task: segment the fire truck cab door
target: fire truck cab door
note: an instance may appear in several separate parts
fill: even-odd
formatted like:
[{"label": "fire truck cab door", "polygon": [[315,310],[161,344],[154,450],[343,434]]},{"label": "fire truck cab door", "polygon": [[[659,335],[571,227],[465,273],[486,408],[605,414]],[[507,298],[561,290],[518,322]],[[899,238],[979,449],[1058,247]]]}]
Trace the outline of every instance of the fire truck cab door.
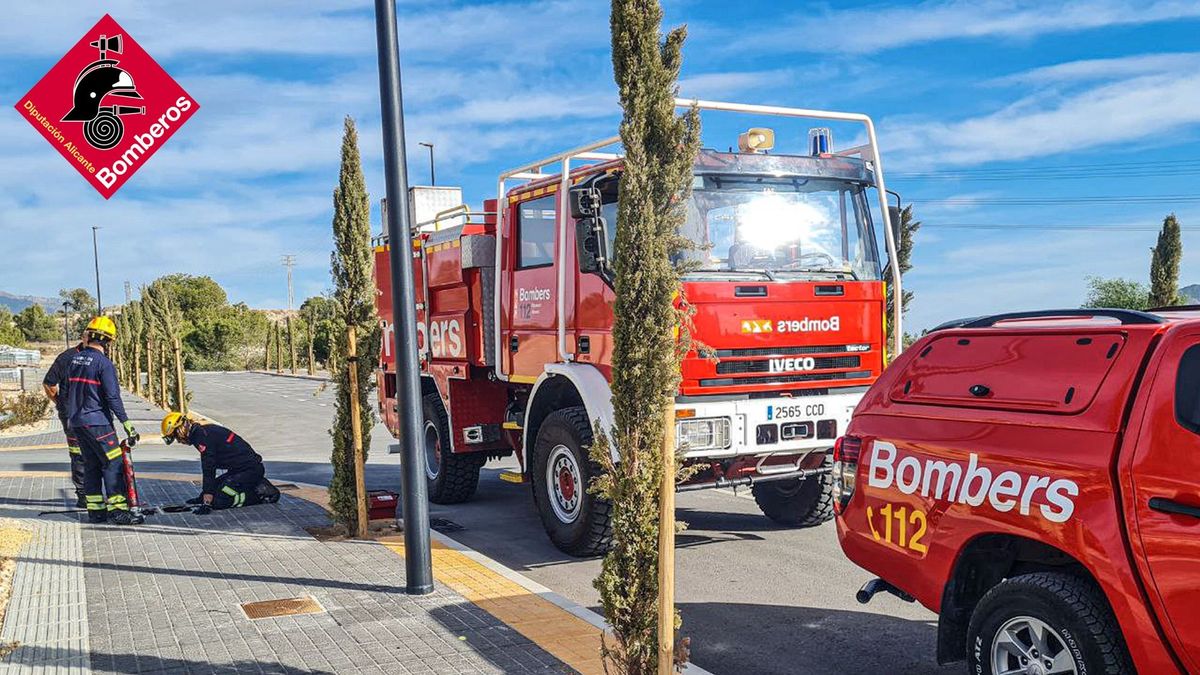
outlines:
[{"label": "fire truck cab door", "polygon": [[1141,548],[1143,570],[1149,570],[1148,590],[1164,628],[1180,656],[1193,672],[1200,672],[1200,588],[1196,581],[1200,578],[1200,332],[1192,332],[1164,340],[1163,352],[1147,395],[1146,409],[1130,466],[1133,488],[1135,526],[1130,534],[1138,539],[1133,548]]},{"label": "fire truck cab door", "polygon": [[532,382],[542,374],[545,364],[557,361],[556,286],[556,264],[561,258],[557,233],[557,194],[551,194],[511,205],[505,225],[509,231],[501,293],[504,301],[502,331],[503,372],[516,381]]}]

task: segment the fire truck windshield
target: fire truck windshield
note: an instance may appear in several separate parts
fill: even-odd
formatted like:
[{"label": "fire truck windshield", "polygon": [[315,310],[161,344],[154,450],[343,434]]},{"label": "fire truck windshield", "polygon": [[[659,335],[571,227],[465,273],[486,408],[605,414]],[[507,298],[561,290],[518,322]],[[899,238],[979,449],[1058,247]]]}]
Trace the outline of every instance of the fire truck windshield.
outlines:
[{"label": "fire truck windshield", "polygon": [[695,176],[692,196],[681,232],[696,245],[683,254],[697,273],[760,273],[772,278],[779,276],[837,277],[864,280],[880,279],[879,259],[867,199],[865,184],[840,178],[727,174],[707,174]]}]

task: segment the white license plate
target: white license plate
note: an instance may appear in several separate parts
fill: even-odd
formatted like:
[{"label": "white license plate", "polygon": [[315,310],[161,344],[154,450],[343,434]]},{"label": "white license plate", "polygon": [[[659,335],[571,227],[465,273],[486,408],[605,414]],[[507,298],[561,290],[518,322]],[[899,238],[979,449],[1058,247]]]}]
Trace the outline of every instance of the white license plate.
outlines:
[{"label": "white license plate", "polygon": [[772,405],[766,406],[766,421],[806,420],[824,417],[826,413],[826,405],[822,403],[788,403],[790,404]]}]

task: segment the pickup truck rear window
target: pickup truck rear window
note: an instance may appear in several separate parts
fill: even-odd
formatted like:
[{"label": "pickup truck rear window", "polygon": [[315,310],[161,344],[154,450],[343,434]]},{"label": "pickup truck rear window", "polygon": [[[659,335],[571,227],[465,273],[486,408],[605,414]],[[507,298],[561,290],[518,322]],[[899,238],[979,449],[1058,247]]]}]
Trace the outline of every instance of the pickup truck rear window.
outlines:
[{"label": "pickup truck rear window", "polygon": [[897,381],[889,395],[894,402],[1037,412],[1052,414],[1074,414],[1085,410],[1095,396],[1120,352],[1126,338],[1119,333],[1019,333],[968,335],[961,334],[940,336],[921,347],[921,352],[908,363],[905,373]]}]

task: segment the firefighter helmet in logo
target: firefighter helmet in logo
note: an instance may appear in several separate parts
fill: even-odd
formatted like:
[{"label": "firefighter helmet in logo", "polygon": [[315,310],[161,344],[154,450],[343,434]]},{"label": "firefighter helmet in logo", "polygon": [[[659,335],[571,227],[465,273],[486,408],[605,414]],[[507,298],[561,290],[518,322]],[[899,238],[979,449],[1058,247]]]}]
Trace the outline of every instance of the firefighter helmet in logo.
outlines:
[{"label": "firefighter helmet in logo", "polygon": [[131,74],[117,66],[118,60],[107,58],[109,52],[120,54],[122,50],[122,35],[111,36],[102,35],[89,45],[99,50],[99,59],[86,66],[75,80],[73,95],[73,108],[63,117],[61,121],[84,122],[84,139],[96,149],[105,150],[115,147],[123,138],[124,128],[119,116],[145,113],[145,107],[111,104],[105,105],[105,99],[110,96],[131,99],[142,99],[135,86]]}]

